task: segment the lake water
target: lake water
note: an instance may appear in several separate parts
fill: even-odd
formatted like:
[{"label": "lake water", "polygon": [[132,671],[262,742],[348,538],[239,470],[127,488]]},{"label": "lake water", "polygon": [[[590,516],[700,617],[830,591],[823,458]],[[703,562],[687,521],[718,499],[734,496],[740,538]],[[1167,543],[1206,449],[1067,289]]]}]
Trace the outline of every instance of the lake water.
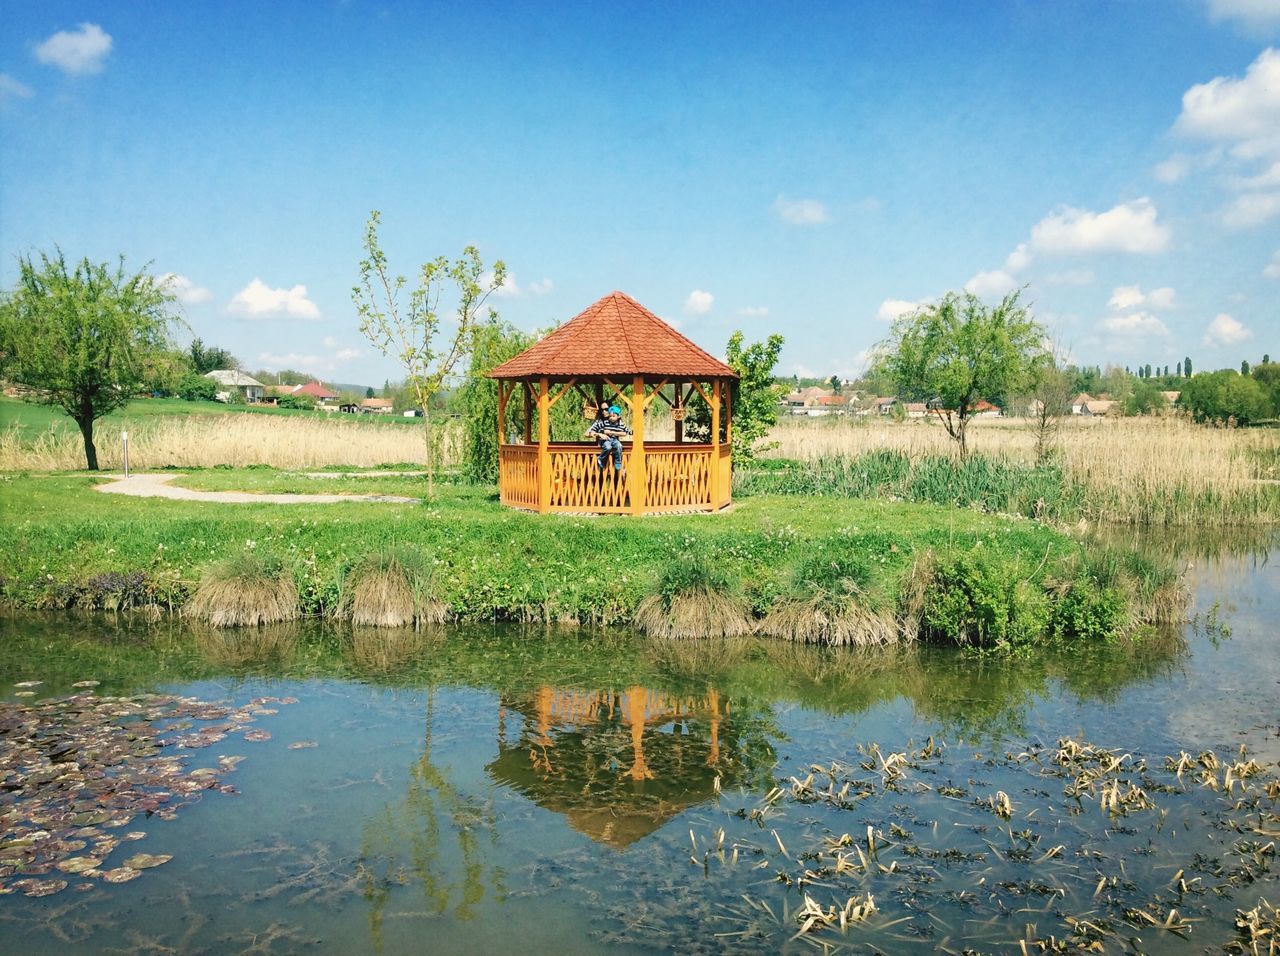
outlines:
[{"label": "lake water", "polygon": [[[13,616],[0,619],[0,873],[11,892],[0,897],[0,950],[6,953],[587,952],[602,949],[692,952],[806,950],[814,943],[861,952],[1007,951],[1098,939],[1107,952],[1216,952],[1236,938],[1235,911],[1280,902],[1275,851],[1280,737],[1280,551],[1260,547],[1189,560],[1195,623],[1132,644],[996,659],[923,649],[864,654],[748,642],[662,646],[632,636],[503,628],[450,631],[421,641],[307,625],[268,633],[254,663],[220,636],[125,619]],[[42,749],[55,775],[73,763],[86,779],[61,816],[14,775]],[[57,867],[77,854],[107,873],[139,853],[169,860],[119,884]],[[103,722],[121,729],[122,750],[94,771],[89,756],[110,746],[78,739]],[[65,883],[49,896],[24,895],[37,882]],[[200,789],[185,795],[172,784],[195,779]],[[206,711],[172,696],[225,705]]]}]

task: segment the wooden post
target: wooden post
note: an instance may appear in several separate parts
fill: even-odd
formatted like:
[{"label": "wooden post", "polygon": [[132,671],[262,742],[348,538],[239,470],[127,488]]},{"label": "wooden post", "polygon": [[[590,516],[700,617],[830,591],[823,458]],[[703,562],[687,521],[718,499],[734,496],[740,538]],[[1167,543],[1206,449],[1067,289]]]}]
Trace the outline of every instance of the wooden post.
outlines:
[{"label": "wooden post", "polygon": [[532,394],[531,383],[527,380],[522,383],[523,388],[524,406],[524,444],[528,445],[532,445]]},{"label": "wooden post", "polygon": [[498,404],[497,427],[497,438],[499,449],[499,454],[501,458],[501,448],[506,442],[506,433],[505,429],[507,408],[512,389],[502,380],[498,380]]},{"label": "wooden post", "polygon": [[550,512],[551,488],[551,463],[549,451],[550,424],[549,419],[549,395],[550,385],[547,376],[542,376],[539,383],[538,402],[539,433],[538,472],[539,488],[538,511],[543,514]]},{"label": "wooden post", "polygon": [[629,479],[630,510],[632,514],[639,515],[644,513],[647,480],[644,443],[645,395],[643,376],[636,376],[633,380],[632,404],[633,432],[632,450],[630,456]]},{"label": "wooden post", "polygon": [[680,410],[680,417],[674,422],[675,440],[678,444],[683,443],[684,426],[683,419],[683,409],[684,405],[683,390],[683,382],[677,379],[674,384],[674,390],[675,402],[673,408],[673,414],[677,408]]},{"label": "wooden post", "polygon": [[711,506],[712,510],[718,509],[721,500],[719,454],[720,448],[721,381],[717,378],[712,381],[711,410],[711,467],[710,480]]}]

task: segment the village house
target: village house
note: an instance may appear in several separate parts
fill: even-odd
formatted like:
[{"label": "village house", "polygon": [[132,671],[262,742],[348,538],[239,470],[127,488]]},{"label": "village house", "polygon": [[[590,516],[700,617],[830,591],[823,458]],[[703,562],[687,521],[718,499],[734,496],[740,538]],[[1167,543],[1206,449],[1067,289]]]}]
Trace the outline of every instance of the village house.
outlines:
[{"label": "village house", "polygon": [[1096,399],[1090,399],[1084,405],[1081,414],[1087,417],[1103,417],[1113,413],[1114,406],[1118,403],[1112,400]]},{"label": "village house", "polygon": [[367,414],[383,414],[388,415],[392,413],[393,409],[393,403],[391,399],[379,398],[366,398],[360,401],[359,407],[361,412]]},{"label": "village house", "polygon": [[219,387],[214,396],[217,401],[228,402],[233,400],[233,394],[245,403],[257,403],[263,400],[265,385],[248,375],[237,370],[212,370],[203,376],[210,379]]},{"label": "village house", "polygon": [[313,381],[305,384],[266,386],[265,393],[268,400],[274,399],[277,403],[279,399],[291,396],[306,396],[313,399],[317,408],[327,411],[337,411],[338,393],[328,388],[318,381]]},{"label": "village house", "polygon": [[1071,414],[1078,415],[1084,414],[1085,408],[1090,402],[1097,401],[1087,393],[1081,392],[1071,400]]}]

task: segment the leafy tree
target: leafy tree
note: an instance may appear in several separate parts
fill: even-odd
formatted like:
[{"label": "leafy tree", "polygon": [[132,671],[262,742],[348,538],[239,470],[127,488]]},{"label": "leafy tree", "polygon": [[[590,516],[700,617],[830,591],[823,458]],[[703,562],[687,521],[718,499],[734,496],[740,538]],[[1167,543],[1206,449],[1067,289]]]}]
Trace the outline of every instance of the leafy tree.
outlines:
[{"label": "leafy tree", "polygon": [[1031,391],[1025,402],[1034,436],[1037,464],[1045,464],[1052,460],[1057,448],[1056,440],[1063,416],[1070,414],[1073,381],[1071,376],[1054,362],[1047,362],[1036,369],[1033,375]]},{"label": "leafy tree", "polygon": [[1192,362],[1189,356],[1184,358],[1182,365],[1185,377],[1190,378],[1193,374]]},{"label": "leafy tree", "polygon": [[229,351],[217,347],[205,346],[201,338],[195,338],[188,349],[188,353],[192,368],[196,373],[202,375],[207,372],[216,370],[237,369],[241,366],[239,362]]},{"label": "leafy tree", "polygon": [[115,268],[84,259],[72,269],[59,249],[53,258],[41,252],[38,264],[30,257],[19,257],[19,280],[0,313],[0,346],[13,379],[36,389],[42,401],[62,407],[76,422],[82,434],[88,470],[99,469],[93,434],[95,420],[122,406],[157,376],[157,370],[171,365],[170,323],[176,321],[168,309],[174,297],[144,270],[133,274],[125,272],[123,256]]},{"label": "leafy tree", "polygon": [[[529,347],[533,341],[532,337],[508,324],[497,320],[490,320],[477,324],[470,363],[461,391],[466,433],[465,452],[465,467],[468,478],[476,482],[493,483],[498,479],[498,417],[497,382],[487,376],[491,370]],[[517,392],[508,404],[507,419],[502,425],[503,435],[521,427],[523,420],[522,406]]]},{"label": "leafy tree", "polygon": [[[777,409],[782,387],[774,384],[773,373],[784,342],[783,336],[774,333],[764,341],[745,345],[742,331],[735,331],[729,339],[726,351],[726,361],[740,376],[730,391],[733,429],[732,455],[735,465],[746,462],[768,447],[761,444],[777,421]],[[686,406],[685,433],[694,441],[709,442],[711,438],[711,409],[696,393]],[[726,421],[722,414],[720,426],[725,427]]]},{"label": "leafy tree", "polygon": [[878,363],[894,382],[901,398],[932,401],[949,435],[956,441],[962,458],[968,456],[967,429],[981,400],[1005,402],[1008,397],[1023,392],[1041,367],[1052,361],[1044,346],[1045,330],[1019,302],[1020,290],[1010,293],[995,307],[988,307],[973,293],[949,293],[939,302],[896,320],[889,338],[879,346]]},{"label": "leafy tree", "polygon": [[1271,362],[1269,354],[1264,353],[1261,364],[1265,365]]},{"label": "leafy tree", "polygon": [[1252,368],[1251,377],[1261,385],[1271,398],[1272,404],[1276,411],[1280,413],[1280,363],[1265,362]]},{"label": "leafy tree", "polygon": [[201,374],[192,371],[182,378],[176,387],[176,394],[181,398],[188,401],[216,401],[217,386],[215,382]]},{"label": "leafy tree", "polygon": [[1246,360],[1242,360],[1240,367],[1240,374],[1243,376],[1248,376],[1250,372],[1250,363]]},{"label": "leafy tree", "polygon": [[1247,425],[1270,417],[1274,410],[1271,397],[1261,383],[1254,378],[1241,376],[1232,368],[1196,376],[1187,382],[1179,398],[1179,404],[1189,410],[1196,420]]},{"label": "leafy tree", "polygon": [[[407,280],[402,276],[392,276],[378,240],[379,211],[373,210],[366,225],[364,245],[367,257],[359,263],[360,278],[352,293],[363,333],[383,354],[398,359],[406,373],[406,383],[422,412],[426,450],[427,498],[434,497],[435,436],[432,430],[431,401],[462,356],[470,350],[480,310],[491,293],[505,282],[506,266],[499,259],[488,276],[475,246],[466,246],[461,257],[451,263],[443,255],[421,265],[417,284],[404,304],[399,299]],[[441,298],[449,285],[456,294],[456,305],[442,316],[440,309]],[[496,311],[489,309],[490,319],[496,319]],[[442,324],[448,320],[448,330],[442,332]]]},{"label": "leafy tree", "polygon": [[1177,377],[1181,378],[1183,375],[1183,362],[1179,361],[1176,367],[1176,371]]},{"label": "leafy tree", "polygon": [[375,398],[375,390],[371,386],[366,388],[364,397],[367,399]]},{"label": "leafy tree", "polygon": [[1148,380],[1138,383],[1125,399],[1122,406],[1126,415],[1141,415],[1154,413],[1166,407],[1167,403],[1158,385]]},{"label": "leafy tree", "polygon": [[837,395],[841,394],[841,381],[839,376],[833,374],[829,380],[829,384],[835,394]]}]

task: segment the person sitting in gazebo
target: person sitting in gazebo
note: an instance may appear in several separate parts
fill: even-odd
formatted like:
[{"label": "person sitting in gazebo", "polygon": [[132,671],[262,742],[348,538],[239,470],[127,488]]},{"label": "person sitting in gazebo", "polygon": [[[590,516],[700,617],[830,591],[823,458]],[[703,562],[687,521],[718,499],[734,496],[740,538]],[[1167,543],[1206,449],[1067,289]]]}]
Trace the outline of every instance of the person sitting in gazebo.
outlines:
[{"label": "person sitting in gazebo", "polygon": [[599,444],[598,466],[603,471],[611,454],[613,458],[615,471],[622,471],[622,438],[632,434],[631,429],[622,421],[620,407],[610,406],[606,417],[598,417],[587,430],[586,435],[594,438]]}]

